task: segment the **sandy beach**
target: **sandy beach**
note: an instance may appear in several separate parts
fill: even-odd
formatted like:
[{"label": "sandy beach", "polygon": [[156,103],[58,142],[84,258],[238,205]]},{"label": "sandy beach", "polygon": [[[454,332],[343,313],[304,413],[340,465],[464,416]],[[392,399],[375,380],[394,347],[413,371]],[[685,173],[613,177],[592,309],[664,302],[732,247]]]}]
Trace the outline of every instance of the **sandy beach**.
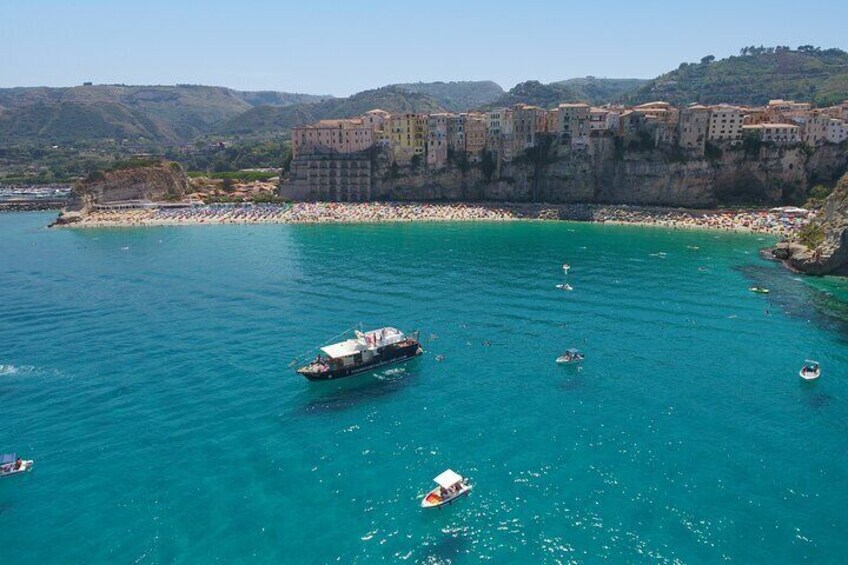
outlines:
[{"label": "sandy beach", "polygon": [[179,225],[283,223],[294,224],[343,223],[430,222],[479,222],[537,220],[558,220],[650,226],[678,229],[708,229],[760,233],[781,236],[799,230],[807,221],[799,216],[752,209],[740,210],[701,210],[595,205],[498,204],[428,203],[333,203],[317,202],[286,205],[259,204],[231,205],[212,204],[182,208],[157,208],[133,210],[87,212],[77,221],[65,225],[76,228],[129,227]]}]

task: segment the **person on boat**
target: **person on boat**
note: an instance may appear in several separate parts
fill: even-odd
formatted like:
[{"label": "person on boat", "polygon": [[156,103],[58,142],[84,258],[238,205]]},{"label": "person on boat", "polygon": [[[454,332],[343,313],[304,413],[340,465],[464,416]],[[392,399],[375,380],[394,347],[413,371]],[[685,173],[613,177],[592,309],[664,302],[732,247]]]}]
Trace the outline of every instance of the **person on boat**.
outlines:
[{"label": "person on boat", "polygon": [[14,465],[14,469],[15,471],[20,470],[21,467],[23,463],[21,458],[19,457],[18,457],[15,462]]}]

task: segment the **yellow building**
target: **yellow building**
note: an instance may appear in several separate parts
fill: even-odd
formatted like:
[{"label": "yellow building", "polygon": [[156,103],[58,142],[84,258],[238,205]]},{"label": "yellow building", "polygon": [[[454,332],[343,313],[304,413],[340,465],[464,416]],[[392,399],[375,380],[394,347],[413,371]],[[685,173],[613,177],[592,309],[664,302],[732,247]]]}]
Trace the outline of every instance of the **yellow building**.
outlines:
[{"label": "yellow building", "polygon": [[415,155],[424,156],[427,142],[427,131],[428,115],[420,113],[400,113],[391,115],[388,121],[387,138],[391,145],[396,160],[402,162],[411,160]]}]

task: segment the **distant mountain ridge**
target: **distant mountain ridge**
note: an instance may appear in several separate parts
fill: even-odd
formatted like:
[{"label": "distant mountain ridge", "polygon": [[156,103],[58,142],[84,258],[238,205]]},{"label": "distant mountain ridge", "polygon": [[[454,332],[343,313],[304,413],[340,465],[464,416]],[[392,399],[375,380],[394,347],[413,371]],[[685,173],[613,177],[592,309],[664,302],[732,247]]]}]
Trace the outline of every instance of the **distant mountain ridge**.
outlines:
[{"label": "distant mountain ridge", "polygon": [[848,53],[839,49],[822,49],[811,46],[802,46],[795,50],[785,47],[768,48],[762,47],[745,47],[739,55],[716,61],[713,56],[704,57],[700,63],[683,63],[678,68],[652,80],[632,93],[628,100],[635,103],[662,100],[680,105],[695,102],[711,104],[724,102],[753,105],[763,105],[770,99],[782,98],[828,105],[848,99]]},{"label": "distant mountain ridge", "polygon": [[330,97],[278,92],[244,92],[222,87],[194,85],[159,86],[85,85],[76,87],[56,88],[41,87],[0,89],[0,136],[9,141],[75,142],[85,140],[139,138],[156,143],[181,143],[209,132],[214,125],[245,112],[258,104],[287,105],[325,100]]}]

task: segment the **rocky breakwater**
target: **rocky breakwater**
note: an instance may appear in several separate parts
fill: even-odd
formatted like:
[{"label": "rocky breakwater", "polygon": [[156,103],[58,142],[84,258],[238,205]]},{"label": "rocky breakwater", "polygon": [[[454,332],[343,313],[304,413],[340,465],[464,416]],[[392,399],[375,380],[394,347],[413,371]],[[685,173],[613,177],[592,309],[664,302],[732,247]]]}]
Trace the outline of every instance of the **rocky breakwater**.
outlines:
[{"label": "rocky breakwater", "polygon": [[116,165],[109,169],[95,172],[76,184],[73,188],[69,204],[63,208],[53,225],[71,224],[79,221],[94,210],[110,207],[126,209],[141,208],[153,202],[181,200],[190,190],[189,180],[179,164],[171,161],[131,161]]},{"label": "rocky breakwater", "polygon": [[848,276],[848,173],[837,184],[836,188],[826,199],[819,214],[797,234],[778,243],[772,251],[773,255],[794,270],[813,275],[826,275],[831,274]]}]

